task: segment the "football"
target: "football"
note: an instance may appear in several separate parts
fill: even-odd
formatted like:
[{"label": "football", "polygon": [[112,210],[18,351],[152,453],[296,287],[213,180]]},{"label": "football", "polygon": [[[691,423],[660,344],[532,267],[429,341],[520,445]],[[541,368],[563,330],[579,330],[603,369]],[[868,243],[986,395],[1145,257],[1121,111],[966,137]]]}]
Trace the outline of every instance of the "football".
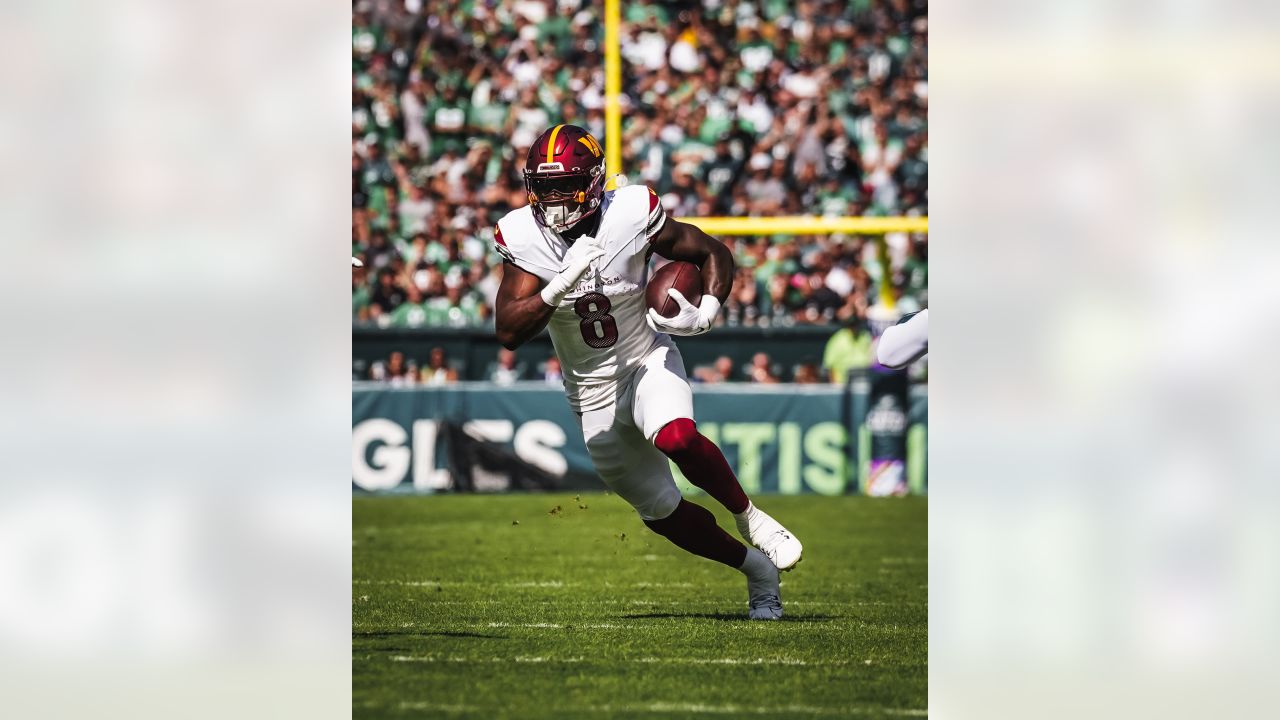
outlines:
[{"label": "football", "polygon": [[646,304],[664,317],[674,317],[679,311],[679,305],[667,292],[669,288],[675,288],[692,304],[696,306],[700,304],[703,292],[702,274],[700,268],[692,263],[681,261],[672,261],[660,268],[649,280],[646,289]]}]

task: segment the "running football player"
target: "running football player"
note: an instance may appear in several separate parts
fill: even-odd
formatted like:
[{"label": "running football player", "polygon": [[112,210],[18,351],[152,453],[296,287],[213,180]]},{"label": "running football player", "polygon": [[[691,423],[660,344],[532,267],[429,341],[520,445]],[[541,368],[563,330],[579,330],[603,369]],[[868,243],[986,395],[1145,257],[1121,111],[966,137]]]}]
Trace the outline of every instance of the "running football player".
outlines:
[{"label": "running football player", "polygon": [[[606,191],[604,154],[597,140],[581,127],[557,124],[540,135],[530,148],[523,174],[530,204],[507,214],[497,224],[494,244],[506,263],[496,302],[496,334],[503,347],[515,349],[547,327],[564,373],[567,400],[579,419],[587,450],[602,481],[632,505],[648,527],[688,552],[737,568],[747,577],[749,618],[771,620],[782,617],[778,570],[790,570],[801,558],[802,544],[778,522],[751,503],[719,449],[696,429],[683,361],[671,335],[696,335],[708,332],[731,288],[734,266],[731,250],[696,227],[667,218],[655,192],[639,184]],[[650,253],[696,264],[702,271],[705,293],[696,307],[673,288],[669,293],[682,309],[670,319],[646,308],[645,293]],[[686,478],[733,513],[739,533],[755,547],[747,547],[720,528],[709,510],[681,498],[667,460],[674,461]]]}]

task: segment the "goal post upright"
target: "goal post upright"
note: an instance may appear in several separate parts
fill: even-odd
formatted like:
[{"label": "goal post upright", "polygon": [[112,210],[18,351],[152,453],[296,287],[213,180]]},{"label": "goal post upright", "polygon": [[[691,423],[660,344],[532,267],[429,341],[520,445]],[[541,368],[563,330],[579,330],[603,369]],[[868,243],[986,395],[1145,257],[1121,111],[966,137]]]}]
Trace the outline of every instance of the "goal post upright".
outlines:
[{"label": "goal post upright", "polygon": [[621,89],[620,26],[620,0],[605,0],[605,95],[606,175],[610,178],[622,171],[621,156],[622,141],[620,95]]}]

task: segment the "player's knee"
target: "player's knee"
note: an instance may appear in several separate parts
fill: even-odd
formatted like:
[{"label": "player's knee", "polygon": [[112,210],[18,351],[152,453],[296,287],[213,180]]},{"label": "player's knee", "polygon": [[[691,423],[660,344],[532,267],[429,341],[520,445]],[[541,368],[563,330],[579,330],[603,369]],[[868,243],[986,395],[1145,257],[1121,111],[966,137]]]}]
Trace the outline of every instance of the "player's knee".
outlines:
[{"label": "player's knee", "polygon": [[654,438],[654,446],[668,456],[677,455],[690,450],[695,446],[700,438],[693,420],[688,418],[680,418],[670,422],[661,428]]},{"label": "player's knee", "polygon": [[673,482],[663,487],[642,505],[635,508],[643,521],[647,523],[665,519],[672,515],[680,504],[683,497]]}]

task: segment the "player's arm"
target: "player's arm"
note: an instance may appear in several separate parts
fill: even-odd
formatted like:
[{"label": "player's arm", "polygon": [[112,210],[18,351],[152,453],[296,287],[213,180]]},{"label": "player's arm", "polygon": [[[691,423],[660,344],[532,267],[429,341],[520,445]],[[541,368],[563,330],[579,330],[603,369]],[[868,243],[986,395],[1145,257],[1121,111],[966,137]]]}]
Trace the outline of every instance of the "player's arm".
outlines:
[{"label": "player's arm", "polygon": [[928,352],[928,308],[904,318],[897,324],[886,329],[878,341],[876,351],[878,363],[891,368],[900,368],[910,364]]},{"label": "player's arm", "polygon": [[667,319],[651,308],[648,313],[648,323],[655,331],[684,336],[696,335],[708,332],[731,289],[734,271],[734,261],[732,253],[726,246],[694,226],[667,218],[660,230],[653,236],[651,243],[652,250],[667,259],[691,262],[702,270],[704,293],[699,305],[695,306],[673,287],[667,292],[678,304],[681,310],[674,316]]},{"label": "player's arm", "polygon": [[651,243],[654,252],[667,259],[691,262],[701,268],[705,293],[713,295],[721,305],[726,301],[731,290],[735,266],[732,252],[722,243],[695,226],[668,218]]},{"label": "player's arm", "polygon": [[495,314],[496,336],[501,345],[510,350],[514,350],[538,334],[547,324],[555,308],[544,301],[541,295],[544,285],[541,279],[508,261],[503,264],[503,276],[495,301]]},{"label": "player's arm", "polygon": [[536,276],[520,268],[510,260],[505,260],[503,277],[495,302],[495,326],[497,339],[505,348],[514,350],[540,332],[547,324],[555,309],[595,261],[604,256],[604,250],[600,242],[594,238],[584,236],[575,241],[563,258],[564,269],[545,284]]}]

